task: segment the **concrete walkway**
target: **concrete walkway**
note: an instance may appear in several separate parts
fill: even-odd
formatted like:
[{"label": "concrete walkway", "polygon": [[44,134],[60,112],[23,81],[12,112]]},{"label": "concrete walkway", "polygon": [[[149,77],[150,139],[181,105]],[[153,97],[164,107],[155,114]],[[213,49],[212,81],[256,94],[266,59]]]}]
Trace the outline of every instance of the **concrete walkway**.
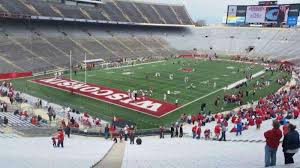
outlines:
[{"label": "concrete walkway", "polygon": [[95,164],[94,168],[121,168],[122,166],[123,157],[125,149],[127,143],[124,140],[123,142],[114,144],[114,145],[107,155],[96,165]]}]

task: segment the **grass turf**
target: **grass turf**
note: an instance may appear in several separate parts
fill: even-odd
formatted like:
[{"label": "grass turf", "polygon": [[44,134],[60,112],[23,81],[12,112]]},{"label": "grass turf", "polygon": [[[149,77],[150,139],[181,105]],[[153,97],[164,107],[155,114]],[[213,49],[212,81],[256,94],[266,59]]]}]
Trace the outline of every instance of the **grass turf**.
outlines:
[{"label": "grass turf", "polygon": [[[66,92],[29,82],[27,81],[33,78],[25,79],[20,79],[13,81],[14,85],[19,90],[61,105],[68,106],[89,112],[92,115],[108,120],[114,115],[137,124],[137,128],[143,129],[156,128],[160,125],[166,125],[177,120],[182,113],[193,114],[200,112],[200,106],[204,101],[207,105],[207,109],[214,113],[225,110],[229,110],[237,106],[237,104],[224,104],[217,106],[214,105],[214,100],[218,95],[222,99],[225,94],[232,93],[236,93],[240,90],[234,89],[226,91],[220,89],[245,77],[245,74],[254,74],[264,69],[261,65],[256,65],[249,71],[250,64],[248,64],[225,61],[211,61],[188,59],[177,59],[175,60],[169,60],[157,63],[133,66],[116,69],[107,69],[88,71],[87,82],[123,90],[144,89],[154,88],[152,97],[161,100],[163,99],[163,95],[169,90],[172,92],[176,91],[180,94],[172,94],[167,97],[167,101],[173,103],[178,99],[181,106],[219,89],[220,91],[203,98],[180,109],[161,118],[157,118],[141,113],[78,95],[72,95]],[[268,94],[276,91],[282,86],[275,82],[277,78],[288,75],[282,72],[277,72],[272,75],[269,71],[262,76],[272,81],[270,86],[256,91],[256,95],[243,98],[245,103],[263,97]],[[74,80],[84,81],[84,72],[79,72],[76,76],[72,75]],[[257,80],[262,80],[260,77],[248,82],[249,88],[241,88],[241,90],[250,90]],[[182,68],[193,68],[193,72],[184,72],[180,70]],[[162,75],[158,78],[153,77],[157,71]],[[185,75],[189,77],[189,82],[185,84],[184,79]],[[186,88],[192,83],[197,87],[190,89]],[[174,74],[174,80],[169,79],[169,74]],[[214,82],[216,82],[216,88],[212,87]]]}]

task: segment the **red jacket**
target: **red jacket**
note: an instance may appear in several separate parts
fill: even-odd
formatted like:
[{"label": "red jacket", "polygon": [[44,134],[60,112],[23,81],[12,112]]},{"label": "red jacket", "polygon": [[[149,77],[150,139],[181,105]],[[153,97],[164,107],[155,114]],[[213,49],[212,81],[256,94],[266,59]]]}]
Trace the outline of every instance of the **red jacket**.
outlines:
[{"label": "red jacket", "polygon": [[262,122],[263,121],[259,118],[256,118],[255,123],[256,121],[256,125],[260,125]]},{"label": "red jacket", "polygon": [[195,127],[192,127],[192,132],[196,133],[197,126],[193,126]]},{"label": "red jacket", "polygon": [[198,127],[197,130],[196,134],[197,132],[197,135],[199,135],[201,134],[201,127]]},{"label": "red jacket", "polygon": [[192,121],[195,121],[196,119],[196,118],[193,114],[192,116]]},{"label": "red jacket", "polygon": [[280,140],[282,137],[282,131],[279,129],[274,129],[274,128],[270,130],[265,132],[264,135],[264,136],[266,139],[266,143],[269,147],[273,148],[277,148],[279,145]]},{"label": "red jacket", "polygon": [[221,130],[221,126],[220,125],[216,125],[214,129],[215,134],[220,134]]},{"label": "red jacket", "polygon": [[299,110],[294,110],[294,112],[293,112],[295,117],[298,117],[299,115]]},{"label": "red jacket", "polygon": [[60,141],[64,141],[64,135],[63,131],[60,131],[58,135],[58,140]]}]

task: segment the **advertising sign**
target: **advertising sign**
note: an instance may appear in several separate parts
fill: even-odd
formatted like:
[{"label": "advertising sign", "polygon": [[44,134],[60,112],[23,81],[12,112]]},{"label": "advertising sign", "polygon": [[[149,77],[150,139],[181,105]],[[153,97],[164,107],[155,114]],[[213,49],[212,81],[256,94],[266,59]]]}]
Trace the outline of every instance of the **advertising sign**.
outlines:
[{"label": "advertising sign", "polygon": [[266,7],[262,6],[248,6],[247,8],[246,19],[246,23],[264,23],[265,21],[266,11]]},{"label": "advertising sign", "polygon": [[247,7],[248,6],[237,6],[236,16],[239,17],[246,17]]},{"label": "advertising sign", "polygon": [[287,24],[290,26],[294,26],[297,25],[298,17],[299,16],[289,16],[287,20]]},{"label": "advertising sign", "polygon": [[270,22],[273,23],[277,23],[278,18],[279,8],[278,6],[274,7],[266,7],[266,9],[265,22],[270,23]]},{"label": "advertising sign", "polygon": [[227,16],[229,17],[236,16],[237,8],[237,6],[228,6],[228,15]]},{"label": "advertising sign", "polygon": [[284,23],[287,23],[287,21],[289,9],[290,6],[288,5],[280,5],[279,7],[278,20],[277,18],[278,24]]},{"label": "advertising sign", "polygon": [[299,16],[299,14],[300,4],[294,4],[290,5],[290,6],[288,14],[289,18],[291,16]]}]

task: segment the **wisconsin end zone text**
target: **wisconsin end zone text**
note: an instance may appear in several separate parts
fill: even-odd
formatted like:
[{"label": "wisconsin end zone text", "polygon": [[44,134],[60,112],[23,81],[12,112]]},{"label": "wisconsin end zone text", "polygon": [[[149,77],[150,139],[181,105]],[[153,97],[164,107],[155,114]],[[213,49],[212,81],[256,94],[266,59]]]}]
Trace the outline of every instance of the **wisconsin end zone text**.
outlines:
[{"label": "wisconsin end zone text", "polygon": [[177,107],[176,105],[171,103],[165,102],[151,98],[147,97],[142,98],[138,96],[137,100],[134,100],[128,96],[127,92],[120,90],[97,85],[73,80],[66,79],[50,78],[44,78],[40,79],[32,80],[32,82],[40,84],[46,86],[70,92],[91,98],[99,100],[104,102],[109,103],[129,109],[159,118],[165,114],[176,109]]}]

